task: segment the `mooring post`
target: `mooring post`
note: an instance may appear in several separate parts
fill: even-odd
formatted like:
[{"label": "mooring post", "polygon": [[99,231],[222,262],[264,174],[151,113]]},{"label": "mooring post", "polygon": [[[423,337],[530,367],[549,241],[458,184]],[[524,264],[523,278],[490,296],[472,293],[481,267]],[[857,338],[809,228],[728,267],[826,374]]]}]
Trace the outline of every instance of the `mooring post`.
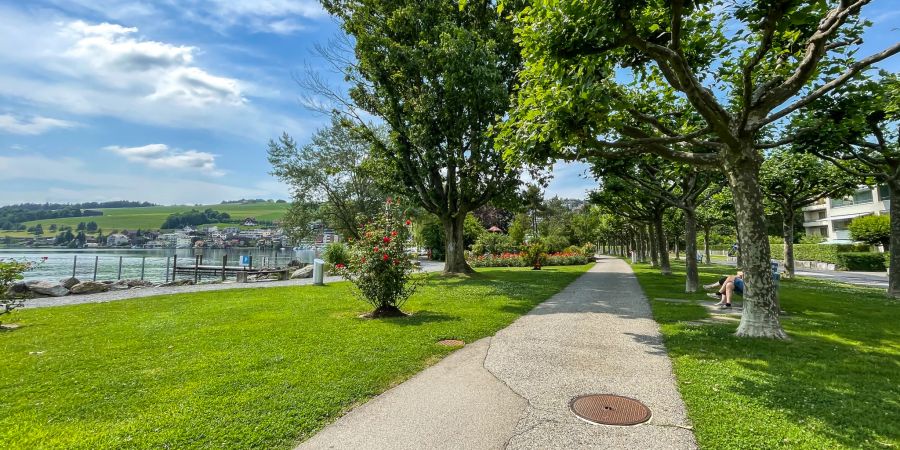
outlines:
[{"label": "mooring post", "polygon": [[176,280],[177,270],[177,253],[171,258],[173,258],[172,269],[172,277],[171,281],[175,281]]},{"label": "mooring post", "polygon": [[76,274],[77,262],[77,255],[74,255],[73,262],[72,277],[74,278]]},{"label": "mooring post", "polygon": [[145,263],[146,257],[144,256],[142,256],[141,272],[140,279],[142,281],[144,280],[145,272]]},{"label": "mooring post", "polygon": [[253,266],[252,265],[253,260],[252,259],[252,255],[250,255],[248,261],[248,269],[252,269]]},{"label": "mooring post", "polygon": [[122,266],[123,258],[121,255],[119,258],[118,269],[118,271],[117,280],[121,280]]},{"label": "mooring post", "polygon": [[221,276],[222,281],[225,281],[226,279],[226,269],[227,259],[227,255],[223,255],[222,266],[222,278]]},{"label": "mooring post", "polygon": [[168,283],[169,281],[169,266],[171,258],[172,257],[167,257],[166,261],[165,272],[165,282]]},{"label": "mooring post", "polygon": [[96,283],[98,267],[99,260],[99,256],[95,256],[95,262],[93,272],[93,281],[95,281]]},{"label": "mooring post", "polygon": [[199,274],[198,269],[199,271],[199,266],[200,256],[196,256],[195,258],[194,277],[194,281],[196,284],[199,280]]}]

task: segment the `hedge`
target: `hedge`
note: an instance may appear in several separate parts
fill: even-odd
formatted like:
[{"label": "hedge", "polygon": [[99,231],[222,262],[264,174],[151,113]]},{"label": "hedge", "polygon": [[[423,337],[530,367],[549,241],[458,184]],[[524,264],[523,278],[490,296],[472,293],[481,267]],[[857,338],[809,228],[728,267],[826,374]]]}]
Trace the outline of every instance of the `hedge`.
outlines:
[{"label": "hedge", "polygon": [[[835,264],[838,264],[838,255],[849,252],[864,253],[868,252],[871,247],[867,244],[794,244],[794,259],[797,261],[816,261]],[[783,256],[783,244],[770,244],[772,258],[779,259]],[[882,255],[879,253],[872,253],[876,255]]]},{"label": "hedge", "polygon": [[836,270],[880,271],[886,271],[884,255],[880,253],[868,252],[846,252],[837,254]]}]

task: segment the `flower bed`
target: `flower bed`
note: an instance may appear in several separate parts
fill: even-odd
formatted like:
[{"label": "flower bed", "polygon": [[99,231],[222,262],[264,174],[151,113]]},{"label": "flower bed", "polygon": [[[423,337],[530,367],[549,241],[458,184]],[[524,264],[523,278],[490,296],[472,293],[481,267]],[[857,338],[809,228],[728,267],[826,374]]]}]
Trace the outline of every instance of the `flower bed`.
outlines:
[{"label": "flower bed", "polygon": [[[485,255],[475,256],[469,255],[468,262],[471,267],[524,267],[529,266],[526,255],[523,251],[519,253],[504,253],[497,255]],[[545,261],[541,265],[548,266],[575,265],[587,264],[589,258],[582,254],[571,252],[557,252],[548,254]]]}]

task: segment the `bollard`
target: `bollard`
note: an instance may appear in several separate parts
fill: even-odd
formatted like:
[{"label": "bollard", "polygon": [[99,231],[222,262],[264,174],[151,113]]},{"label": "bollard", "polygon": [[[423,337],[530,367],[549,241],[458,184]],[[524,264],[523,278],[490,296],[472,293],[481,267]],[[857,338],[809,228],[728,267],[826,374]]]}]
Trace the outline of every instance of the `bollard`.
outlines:
[{"label": "bollard", "polygon": [[120,255],[118,267],[118,271],[117,280],[121,280],[122,267],[123,257],[121,256]]},{"label": "bollard", "polygon": [[320,259],[314,259],[313,264],[313,284],[319,286],[324,286],[324,261]]},{"label": "bollard", "polygon": [[171,281],[175,281],[176,280],[177,270],[177,253],[173,255],[172,272],[172,277]]},{"label": "bollard", "polygon": [[142,262],[141,269],[140,280],[142,281],[144,280],[145,272],[145,264],[146,256],[142,257]]},{"label": "bollard", "polygon": [[76,275],[77,261],[77,255],[74,255],[73,264],[72,275],[73,279]]},{"label": "bollard", "polygon": [[223,255],[222,264],[222,278],[221,276],[222,281],[226,281],[226,269],[227,259],[227,255]]},{"label": "bollard", "polygon": [[167,257],[166,261],[165,272],[165,283],[168,283],[169,281],[169,266],[171,258],[172,257]]},{"label": "bollard", "polygon": [[99,256],[95,256],[95,262],[93,272],[93,280],[95,283],[97,278],[98,264],[99,260]]}]

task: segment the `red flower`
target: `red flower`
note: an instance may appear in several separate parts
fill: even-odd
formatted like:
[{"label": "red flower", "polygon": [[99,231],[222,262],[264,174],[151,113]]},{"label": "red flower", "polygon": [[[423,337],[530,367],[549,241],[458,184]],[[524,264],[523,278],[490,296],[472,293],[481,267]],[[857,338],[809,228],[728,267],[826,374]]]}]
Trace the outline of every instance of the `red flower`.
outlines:
[{"label": "red flower", "polygon": [[383,254],[382,256],[382,260],[385,261],[386,261],[390,258],[388,254]]},{"label": "red flower", "polygon": [[385,236],[383,239],[383,242],[386,243],[390,243],[391,241],[390,237]]},{"label": "red flower", "polygon": [[343,264],[339,263],[335,265],[335,268],[339,269],[343,269],[345,266]]},{"label": "red flower", "polygon": [[396,230],[395,230],[391,232],[392,237],[393,236],[397,236],[398,234]]},{"label": "red flower", "polygon": [[373,252],[377,253],[378,251],[379,253],[379,247],[375,246],[373,249]]},{"label": "red flower", "polygon": [[406,227],[407,226],[410,226],[411,224],[411,222],[408,218],[405,222]]},{"label": "red flower", "polygon": [[362,258],[361,259],[361,263],[365,263],[366,262],[366,258],[364,257]]}]

